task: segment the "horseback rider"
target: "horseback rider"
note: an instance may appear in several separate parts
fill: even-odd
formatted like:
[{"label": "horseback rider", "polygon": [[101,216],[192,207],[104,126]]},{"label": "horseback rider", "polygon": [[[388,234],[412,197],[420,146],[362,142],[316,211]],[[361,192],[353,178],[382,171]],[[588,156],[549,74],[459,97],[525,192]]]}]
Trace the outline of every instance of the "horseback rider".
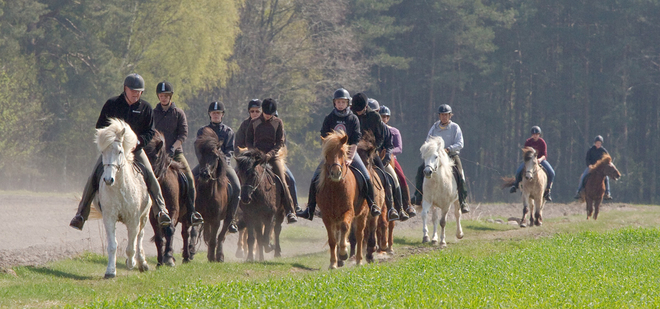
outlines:
[{"label": "horseback rider", "polygon": [[[102,109],[96,124],[97,129],[103,128],[109,125],[109,118],[117,118],[126,122],[138,137],[138,144],[133,152],[136,162],[141,166],[147,188],[151,197],[154,201],[156,207],[151,207],[161,227],[166,227],[170,225],[171,221],[166,208],[159,184],[154,174],[150,162],[142,148],[150,142],[155,132],[152,115],[152,109],[149,103],[141,99],[145,84],[143,79],[139,74],[133,73],[126,76],[123,86],[123,92],[118,96],[108,99]],[[100,179],[103,172],[102,158],[99,157],[94,167],[93,172],[88,179],[76,214],[70,223],[71,227],[81,230],[89,215],[91,203],[99,188]]]},{"label": "horseback rider", "polygon": [[[362,177],[366,183],[361,193],[366,200],[370,208],[370,212],[372,216],[379,216],[381,213],[380,208],[375,204],[373,187],[370,176],[366,168],[359,155],[356,155],[357,149],[357,145],[362,135],[360,128],[360,122],[357,116],[348,108],[351,104],[351,98],[349,92],[343,88],[339,88],[334,92],[333,99],[333,111],[325,117],[320,131],[321,137],[325,137],[334,131],[341,131],[345,132],[348,138],[348,142],[347,165],[351,166],[356,177]],[[316,207],[316,194],[317,184],[323,162],[321,162],[315,171],[310,184],[308,203],[307,208],[303,211],[297,213],[297,216],[313,221],[314,214]],[[358,169],[357,173],[354,169]]]},{"label": "horseback rider", "polygon": [[[382,121],[379,114],[368,107],[368,98],[364,93],[359,93],[353,96],[350,108],[357,116],[360,122],[360,129],[363,135],[366,131],[370,131],[373,135],[375,139],[375,149],[385,149],[385,162],[389,163],[392,148],[391,139],[389,135],[389,131],[386,126]],[[384,181],[384,185],[388,185],[385,189],[386,195],[386,203],[388,210],[387,217],[388,221],[391,221],[400,219],[399,213],[394,208],[392,197],[392,185],[388,177],[385,174]],[[383,160],[378,156],[374,156],[373,159],[375,166],[382,171],[385,171]]]},{"label": "horseback rider", "polygon": [[[594,144],[588,151],[586,157],[586,163],[587,167],[584,171],[580,178],[579,186],[576,194],[575,199],[581,199],[581,192],[584,187],[584,182],[585,178],[589,172],[589,166],[594,164],[602,158],[604,154],[609,154],[607,150],[602,146],[604,141],[603,136],[599,135],[594,138]],[[607,200],[611,200],[610,187],[609,177],[605,176],[605,184],[606,188],[604,197],[603,198]]]},{"label": "horseback rider", "polygon": [[[408,220],[410,217],[403,209],[403,204],[402,191],[394,168],[390,164],[392,161],[392,153],[394,148],[393,141],[394,140],[391,131],[384,121],[382,122],[382,117],[379,117],[385,128],[384,133],[384,141],[390,141],[388,142],[383,142],[381,146],[378,150],[379,154],[385,153],[381,160],[383,164],[383,170],[388,173],[386,176],[390,186],[390,190],[386,190],[387,193],[391,193],[395,210],[398,212],[399,220],[404,221]],[[378,101],[372,98],[369,98],[367,104],[369,108],[380,116],[380,105]]]},{"label": "horseback rider", "polygon": [[[262,113],[258,118],[251,120],[250,124],[247,129],[246,140],[246,144],[250,149],[255,148],[261,151],[265,154],[265,160],[271,164],[274,173],[287,188],[289,187],[286,181],[285,171],[287,169],[283,159],[278,154],[279,150],[285,145],[285,135],[281,119],[273,115],[277,109],[277,104],[275,100],[271,98],[267,98],[262,103]],[[285,197],[285,209],[288,224],[297,222],[293,200],[288,189],[284,189]]]},{"label": "horseback rider", "polygon": [[[531,147],[535,149],[537,153],[537,158],[547,175],[547,185],[544,194],[545,201],[552,201],[551,194],[551,190],[555,174],[554,170],[547,160],[547,145],[541,136],[542,132],[540,126],[533,126],[531,129],[531,137],[526,140],[524,147]],[[524,162],[518,168],[516,172],[516,178],[515,183],[511,186],[510,193],[514,193],[518,188],[519,183],[522,181],[522,175],[524,167]]]},{"label": "horseback rider", "polygon": [[[462,213],[468,213],[470,210],[466,200],[467,198],[467,187],[461,161],[459,155],[464,146],[464,142],[462,132],[459,125],[451,121],[453,114],[451,107],[446,104],[441,104],[438,110],[438,114],[439,120],[435,122],[428,132],[427,137],[438,136],[442,138],[446,146],[445,150],[454,163],[453,173],[458,185],[458,197]],[[422,165],[417,169],[416,182],[417,189],[415,193],[415,199],[414,204],[421,205],[422,201],[423,171],[425,167],[423,162]]]},{"label": "horseback rider", "polygon": [[[247,128],[251,120],[259,118],[261,114],[261,107],[262,101],[258,99],[252,99],[248,104],[248,118],[242,122],[236,135],[236,146],[242,148],[247,148],[245,140],[246,138]],[[296,181],[290,169],[286,165],[286,182],[288,186],[288,189],[293,200],[294,208],[298,213],[301,210],[298,204],[297,192],[296,185]],[[276,110],[274,116],[279,117],[278,113]],[[285,137],[285,145],[286,143],[286,135]]]},{"label": "horseback rider", "polygon": [[[241,188],[239,180],[234,170],[231,166],[231,158],[234,152],[234,133],[232,129],[221,121],[226,113],[224,103],[217,101],[210,103],[207,111],[210,119],[210,124],[197,130],[197,137],[201,136],[205,128],[210,128],[215,132],[222,145],[220,150],[223,152],[226,162],[226,176],[231,189],[229,193],[228,205],[226,218],[230,223],[228,228],[228,232],[233,233],[239,232],[236,222],[236,213],[240,199],[240,192]],[[193,169],[193,175],[199,175],[199,165]],[[196,155],[199,161],[201,155],[196,148]]]},{"label": "horseback rider", "polygon": [[203,218],[195,209],[194,205],[195,197],[195,193],[194,178],[189,165],[183,153],[182,146],[188,135],[188,126],[186,116],[183,110],[177,107],[172,100],[173,92],[173,87],[171,83],[164,81],[157,84],[156,91],[160,103],[154,108],[153,113],[154,128],[162,133],[165,139],[165,148],[174,161],[181,163],[184,168],[184,174],[188,183],[188,194],[189,202],[187,203],[187,211],[190,215],[189,219],[191,224],[195,226],[203,223]]},{"label": "horseback rider", "polygon": [[398,186],[400,186],[400,191],[402,195],[402,202],[404,202],[406,207],[405,211],[410,217],[414,217],[416,214],[415,208],[410,204],[409,189],[402,169],[398,162],[396,155],[401,154],[402,152],[402,140],[401,135],[398,129],[388,124],[391,117],[391,111],[387,106],[381,105],[379,111],[383,123],[385,123],[389,130],[392,138],[392,144],[393,146],[391,154],[391,161],[394,166],[393,168],[397,178],[398,178]]}]

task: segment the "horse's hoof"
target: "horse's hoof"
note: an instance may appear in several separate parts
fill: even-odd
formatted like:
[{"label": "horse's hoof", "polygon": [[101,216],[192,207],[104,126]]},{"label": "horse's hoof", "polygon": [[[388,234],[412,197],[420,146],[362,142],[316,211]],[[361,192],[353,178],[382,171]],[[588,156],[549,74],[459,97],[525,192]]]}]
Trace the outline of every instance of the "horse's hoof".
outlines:
[{"label": "horse's hoof", "polygon": [[340,255],[338,256],[341,261],[347,260],[349,257],[350,256],[346,253],[342,254],[338,254]]},{"label": "horse's hoof", "polygon": [[386,253],[389,255],[394,255],[394,250],[390,248],[386,250]]},{"label": "horse's hoof", "polygon": [[264,246],[264,249],[265,253],[269,253],[273,251],[274,250],[274,246],[273,245],[269,243],[268,245]]},{"label": "horse's hoof", "polygon": [[335,265],[330,265],[329,268],[330,270],[337,269],[337,266]]},{"label": "horse's hoof", "polygon": [[171,267],[174,267],[176,265],[174,261],[173,260],[169,260],[164,264]]},{"label": "horse's hoof", "polygon": [[527,225],[525,223],[521,223],[519,226],[522,228],[525,228]]},{"label": "horse's hoof", "polygon": [[343,267],[345,263],[344,262],[343,260],[339,260],[337,263],[338,268],[339,267]]},{"label": "horse's hoof", "polygon": [[126,264],[128,270],[130,270],[134,269],[135,265],[135,262],[131,260],[127,259],[126,260],[125,264]]},{"label": "horse's hoof", "polygon": [[428,243],[430,240],[431,239],[427,236],[424,236],[422,242],[423,243]]},{"label": "horse's hoof", "polygon": [[276,252],[274,255],[274,257],[278,258],[281,257],[281,253],[280,252]]},{"label": "horse's hoof", "polygon": [[[147,263],[146,262],[142,264],[138,266],[138,268],[140,272],[144,272],[149,270],[149,267]],[[174,266],[173,264],[172,266]]]},{"label": "horse's hoof", "polygon": [[186,264],[190,262],[190,259],[186,258],[184,258],[182,262],[185,264]]},{"label": "horse's hoof", "polygon": [[111,273],[109,274],[110,273],[106,273],[104,277],[104,279],[110,279],[115,278],[116,275]]},{"label": "horse's hoof", "polygon": [[457,239],[463,239],[464,235],[463,233],[459,234],[456,235]]},{"label": "horse's hoof", "polygon": [[430,242],[434,245],[438,243],[438,241],[434,239],[435,240],[433,240]]},{"label": "horse's hoof", "polygon": [[447,247],[447,244],[445,243],[441,243],[439,246],[439,248],[443,249]]}]

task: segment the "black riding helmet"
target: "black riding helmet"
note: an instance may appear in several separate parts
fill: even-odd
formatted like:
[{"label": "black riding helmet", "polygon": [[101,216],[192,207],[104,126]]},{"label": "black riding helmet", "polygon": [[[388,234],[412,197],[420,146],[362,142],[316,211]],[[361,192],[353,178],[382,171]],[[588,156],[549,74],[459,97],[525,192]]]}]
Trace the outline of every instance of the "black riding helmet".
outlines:
[{"label": "black riding helmet", "polygon": [[381,105],[383,106],[380,106],[379,114],[382,116],[391,116],[391,112],[389,108],[387,106]]},{"label": "black riding helmet", "polygon": [[266,98],[262,103],[262,112],[265,114],[269,115],[273,115],[277,110],[277,105],[276,100],[271,98]]},{"label": "black riding helmet", "polygon": [[214,101],[216,102],[211,102],[208,108],[208,113],[210,113],[214,111],[219,111],[224,113],[225,112],[225,108],[224,103],[219,101]]},{"label": "black riding helmet", "polygon": [[125,86],[132,90],[139,91],[144,91],[145,85],[144,79],[138,74],[136,73],[132,73],[125,77],[124,83],[124,87]]},{"label": "black riding helmet", "polygon": [[352,97],[352,101],[351,110],[354,112],[361,111],[365,109],[367,105],[368,101],[368,97],[364,94],[362,93],[358,93]]},{"label": "black riding helmet", "polygon": [[370,109],[375,111],[379,111],[381,107],[380,106],[378,101],[372,98],[369,98],[368,101],[368,105]]},{"label": "black riding helmet", "polygon": [[248,110],[250,110],[252,108],[261,108],[262,104],[262,101],[259,99],[253,99],[248,102]]},{"label": "black riding helmet", "polygon": [[538,126],[533,126],[531,129],[531,134],[542,134],[541,128]]},{"label": "black riding helmet", "polygon": [[169,94],[173,94],[173,88],[172,84],[166,81],[164,81],[157,84],[156,91],[157,94],[164,93]]},{"label": "black riding helmet", "polygon": [[350,102],[351,98],[349,93],[346,89],[342,88],[338,88],[334,93],[333,98],[333,102],[335,98],[336,99],[348,99]]},{"label": "black riding helmet", "polygon": [[451,107],[447,104],[443,104],[439,106],[438,111],[439,114],[452,113],[452,111]]},{"label": "black riding helmet", "polygon": [[604,143],[604,140],[602,136],[601,135],[597,135],[594,140],[594,143],[598,141],[601,141],[599,142]]}]

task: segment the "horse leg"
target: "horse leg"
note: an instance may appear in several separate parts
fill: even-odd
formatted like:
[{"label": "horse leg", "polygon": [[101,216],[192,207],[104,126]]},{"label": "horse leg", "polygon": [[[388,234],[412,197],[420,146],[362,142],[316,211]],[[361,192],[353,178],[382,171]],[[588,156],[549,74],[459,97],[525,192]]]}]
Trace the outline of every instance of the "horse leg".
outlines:
[{"label": "horse leg", "polygon": [[116,257],[117,243],[115,235],[116,229],[116,223],[114,219],[104,218],[104,223],[106,231],[107,241],[108,245],[107,249],[108,255],[108,263],[104,279],[114,278],[116,275]]},{"label": "horse leg", "polygon": [[438,240],[437,228],[439,221],[437,209],[438,208],[434,206],[432,209],[432,214],[433,230],[434,228],[431,240],[432,245],[433,244],[437,244]]},{"label": "horse leg", "polygon": [[[339,244],[339,259],[343,261],[347,260],[349,258],[348,249],[349,244],[348,237],[349,231],[351,226],[346,217],[344,217],[344,220],[339,223],[340,238],[339,239],[340,243]],[[356,254],[356,260],[362,259],[361,252],[362,245],[361,243],[362,239],[361,234],[359,240],[357,235],[358,231],[355,231],[356,235],[356,243],[357,247]],[[364,226],[361,227],[364,228]]]},{"label": "horse leg", "polygon": [[245,228],[241,229],[240,229],[238,234],[237,249],[235,255],[238,258],[244,258],[245,256],[245,251],[244,249],[247,238],[247,233]]},{"label": "horse leg", "polygon": [[[195,245],[197,242],[198,237],[200,237],[199,234],[200,229],[199,226],[193,226],[185,229],[189,230],[190,235],[188,249],[190,254],[189,256],[189,260],[193,260],[196,253],[196,250]],[[186,226],[188,226],[187,223]]]},{"label": "horse leg", "polygon": [[377,238],[378,222],[381,218],[380,216],[376,218],[368,218],[366,230],[363,234],[367,241],[367,253],[366,255],[368,263],[373,263],[374,259],[373,253],[377,251]]},{"label": "horse leg", "polygon": [[460,204],[458,201],[454,203],[454,209],[455,213],[454,213],[456,220],[457,227],[456,234],[456,238],[461,240],[464,236],[464,235],[461,224],[461,217]]},{"label": "horse leg", "polygon": [[228,220],[223,220],[223,224],[219,234],[218,233],[217,241],[218,239],[216,250],[216,261],[220,262],[224,262],[224,254],[223,247],[226,236],[229,226],[231,222]]},{"label": "horse leg", "polygon": [[[147,214],[144,214],[140,219],[140,223],[137,238],[137,256],[138,268],[140,272],[148,271],[149,269],[148,265],[146,261],[146,256],[144,252],[143,244],[144,236],[144,229],[146,225],[147,218]],[[171,244],[170,249],[171,251]]]},{"label": "horse leg", "polygon": [[274,257],[281,257],[280,235],[281,234],[283,219],[283,215],[280,221],[280,217],[276,222],[274,228],[274,232],[275,250]]},{"label": "horse leg", "polygon": [[[353,226],[352,225],[348,236],[348,238],[350,246],[350,250],[349,257],[355,257],[356,246],[356,242],[355,231]],[[339,228],[338,231],[340,230]],[[339,237],[341,236],[336,236]]]},{"label": "horse leg", "polygon": [[175,264],[173,254],[174,250],[173,249],[173,238],[175,230],[173,226],[171,226],[163,229],[166,231],[165,239],[165,243],[164,260],[163,262],[165,265],[173,267]]},{"label": "horse leg", "polygon": [[182,222],[182,229],[181,233],[183,244],[182,255],[183,259],[183,263],[187,263],[191,260],[190,255],[190,233],[188,224],[184,222]]},{"label": "horse leg", "polygon": [[529,198],[527,196],[523,196],[523,212],[522,217],[520,221],[519,225],[521,228],[525,228],[527,226],[525,222],[526,220],[527,215],[529,211],[528,205],[529,201],[528,203]]},{"label": "horse leg", "polygon": [[255,235],[255,231],[253,226],[254,222],[249,222],[247,228],[247,240],[248,250],[247,261],[254,261],[254,253]]},{"label": "horse leg", "polygon": [[161,266],[163,262],[163,235],[162,230],[156,220],[156,219],[151,212],[150,215],[150,222],[152,226],[154,233],[154,242],[156,247],[157,253],[157,260],[158,262],[157,267]]},{"label": "horse leg", "polygon": [[430,208],[431,207],[429,203],[423,200],[422,204],[423,208],[422,209],[421,215],[423,230],[423,238],[422,243],[426,243],[430,241],[428,234],[428,229],[426,221],[427,221],[428,212]]},{"label": "horse leg", "polygon": [[593,210],[593,200],[585,194],[586,203],[587,217],[587,221],[592,216]]},{"label": "horse leg", "polygon": [[126,257],[127,255],[126,263],[127,269],[131,270],[135,267],[136,263],[136,252],[137,242],[136,242],[138,234],[139,222],[137,226],[131,226],[131,223],[126,224],[127,228],[127,238],[128,236],[126,251]]},{"label": "horse leg", "polygon": [[532,227],[534,226],[535,210],[537,203],[536,205],[535,199],[531,197],[531,194],[528,198],[529,212],[529,226]]},{"label": "horse leg", "polygon": [[[366,218],[364,218],[364,219],[360,217],[361,218],[357,218],[356,231],[355,230],[357,246],[356,255],[356,265],[361,265],[361,262],[363,258],[363,251],[364,237],[366,222]],[[371,259],[373,260],[373,253]]]},{"label": "horse leg", "polygon": [[443,208],[441,208],[441,214],[439,218],[439,223],[441,228],[440,243],[439,242],[440,248],[446,248],[446,241],[445,230],[447,218],[448,213],[450,205],[448,205]]},{"label": "horse leg", "polygon": [[396,222],[392,221],[388,223],[388,233],[387,244],[388,242],[387,253],[391,255],[395,254],[394,253],[393,248],[393,230]]},{"label": "horse leg", "polygon": [[328,216],[323,216],[324,225],[326,226],[327,236],[328,234],[328,240],[330,255],[330,264],[329,269],[337,269],[337,240],[335,235],[336,233],[335,228],[335,224],[331,222]]},{"label": "horse leg", "polygon": [[376,237],[378,245],[378,251],[381,252],[387,249],[387,229],[388,222],[386,218],[387,213],[386,211],[381,213],[381,215],[376,218],[377,227],[376,228]]},{"label": "horse leg", "polygon": [[211,222],[208,226],[204,224],[205,233],[205,237],[208,241],[208,247],[207,258],[209,262],[216,262],[216,250],[217,240],[216,236],[219,228],[219,223],[215,224]]},{"label": "horse leg", "polygon": [[535,203],[535,213],[534,224],[537,226],[541,226],[542,224],[542,218],[541,216],[542,212],[542,208],[544,204],[544,199],[542,196],[538,198],[536,198]]},{"label": "horse leg", "polygon": [[602,203],[602,197],[603,199],[602,195],[600,198],[594,200],[594,210],[593,219],[596,220],[597,220],[597,216],[598,218],[600,204]]}]

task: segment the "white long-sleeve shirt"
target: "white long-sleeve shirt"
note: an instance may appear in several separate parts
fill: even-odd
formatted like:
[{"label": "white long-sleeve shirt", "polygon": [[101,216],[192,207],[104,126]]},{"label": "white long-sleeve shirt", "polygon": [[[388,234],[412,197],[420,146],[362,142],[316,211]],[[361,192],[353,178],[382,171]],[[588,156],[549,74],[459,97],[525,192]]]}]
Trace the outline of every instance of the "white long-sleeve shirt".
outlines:
[{"label": "white long-sleeve shirt", "polygon": [[464,147],[464,142],[462,132],[458,124],[451,121],[446,126],[442,126],[439,119],[430,129],[428,133],[427,138],[431,136],[437,136],[441,137],[444,141],[445,147],[449,149],[449,155],[459,154],[461,149]]}]

